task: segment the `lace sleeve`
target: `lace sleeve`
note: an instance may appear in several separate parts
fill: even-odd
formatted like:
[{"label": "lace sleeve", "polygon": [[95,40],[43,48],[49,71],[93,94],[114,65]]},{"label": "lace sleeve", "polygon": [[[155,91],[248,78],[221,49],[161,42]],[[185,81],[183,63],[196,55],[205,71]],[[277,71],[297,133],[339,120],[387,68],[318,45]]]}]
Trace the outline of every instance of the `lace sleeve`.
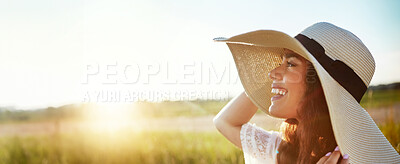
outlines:
[{"label": "lace sleeve", "polygon": [[242,125],[240,132],[240,136],[242,148],[244,154],[245,162],[246,164],[267,163],[276,163],[276,159],[277,149],[281,141],[281,136],[279,132],[275,131],[267,131],[251,123],[247,123]]}]

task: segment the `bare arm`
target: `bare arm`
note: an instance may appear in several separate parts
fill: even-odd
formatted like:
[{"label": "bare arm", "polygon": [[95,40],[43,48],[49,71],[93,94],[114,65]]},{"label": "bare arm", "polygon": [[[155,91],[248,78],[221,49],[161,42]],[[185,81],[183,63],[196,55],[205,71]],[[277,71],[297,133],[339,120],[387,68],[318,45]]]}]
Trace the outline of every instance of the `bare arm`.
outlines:
[{"label": "bare arm", "polygon": [[235,97],[215,116],[213,120],[214,124],[220,133],[222,133],[228,140],[241,149],[242,148],[241,144],[240,135],[241,126],[246,123],[251,119],[258,109],[247,96],[244,91],[242,93]]}]

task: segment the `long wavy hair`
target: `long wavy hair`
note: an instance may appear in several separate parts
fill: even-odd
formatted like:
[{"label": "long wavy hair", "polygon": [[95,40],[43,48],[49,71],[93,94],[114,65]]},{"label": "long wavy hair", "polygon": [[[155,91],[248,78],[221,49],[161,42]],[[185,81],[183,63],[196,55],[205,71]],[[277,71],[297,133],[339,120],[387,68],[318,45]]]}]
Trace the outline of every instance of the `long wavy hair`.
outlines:
[{"label": "long wavy hair", "polygon": [[301,102],[302,106],[297,112],[299,120],[293,118],[289,118],[284,121],[281,126],[281,130],[283,139],[280,144],[278,149],[277,160],[279,164],[286,164],[293,163],[306,164],[315,163],[328,152],[333,150],[337,145],[331,124],[328,108],[321,84],[316,71],[312,64],[307,60],[306,87],[306,93]]}]

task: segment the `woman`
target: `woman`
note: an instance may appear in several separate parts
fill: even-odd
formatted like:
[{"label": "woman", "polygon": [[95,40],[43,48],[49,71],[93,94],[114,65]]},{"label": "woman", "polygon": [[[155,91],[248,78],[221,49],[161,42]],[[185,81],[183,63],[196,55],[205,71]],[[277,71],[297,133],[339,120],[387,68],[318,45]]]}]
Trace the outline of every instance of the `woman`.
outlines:
[{"label": "woman", "polygon": [[[214,40],[226,42],[232,52],[245,92],[236,97],[224,107],[214,119],[215,126],[231,142],[243,150],[246,163],[349,163],[349,155],[353,163],[400,163],[400,157],[380,131],[367,112],[361,107],[359,103],[369,84],[374,72],[375,64],[372,56],[360,39],[350,32],[332,24],[324,22],[320,22],[309,27],[293,38],[281,32],[270,30],[260,30],[238,35],[228,39],[218,38]],[[286,119],[282,124],[281,132],[266,131],[248,122],[255,113],[258,108],[272,116]]]}]

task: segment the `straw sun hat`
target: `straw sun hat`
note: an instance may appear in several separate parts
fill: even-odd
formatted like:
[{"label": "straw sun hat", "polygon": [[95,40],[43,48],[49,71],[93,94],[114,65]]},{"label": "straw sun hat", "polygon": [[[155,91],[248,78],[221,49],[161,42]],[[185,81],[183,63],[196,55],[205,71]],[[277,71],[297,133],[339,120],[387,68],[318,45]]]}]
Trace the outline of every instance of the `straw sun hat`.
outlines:
[{"label": "straw sun hat", "polygon": [[282,32],[271,30],[262,30],[254,31],[227,38],[215,38],[214,41],[224,42],[227,44],[233,56],[240,79],[246,94],[259,109],[269,114],[268,109],[270,105],[271,92],[271,85],[273,81],[268,77],[268,72],[277,67],[282,61],[280,55],[284,52],[284,48],[294,51],[312,63],[320,79],[328,106],[335,138],[340,148],[342,154],[349,154],[352,163],[400,163],[400,156],[381,132],[371,117],[359,103],[361,99],[368,87],[375,70],[375,62],[370,52],[360,39],[350,32],[344,29],[329,23],[321,22],[308,27],[295,37],[292,37]]}]

